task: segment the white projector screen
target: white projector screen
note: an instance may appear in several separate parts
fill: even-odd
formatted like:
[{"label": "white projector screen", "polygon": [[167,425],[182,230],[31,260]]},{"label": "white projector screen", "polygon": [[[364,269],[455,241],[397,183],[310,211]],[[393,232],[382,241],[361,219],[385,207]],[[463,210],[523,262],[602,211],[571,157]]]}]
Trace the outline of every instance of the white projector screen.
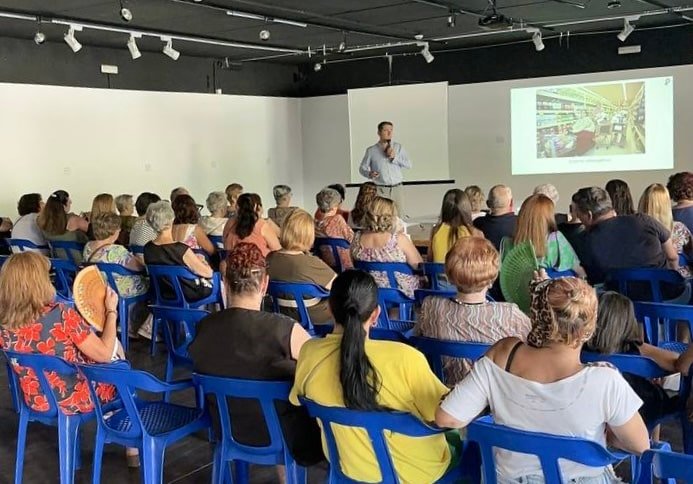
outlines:
[{"label": "white projector screen", "polygon": [[378,123],[386,120],[392,122],[394,126],[393,141],[401,143],[412,161],[412,169],[403,170],[404,181],[420,181],[443,180],[451,178],[448,155],[448,86],[447,82],[359,89],[348,90],[351,161],[351,182],[360,183],[367,180],[359,173],[359,166],[367,148],[378,141],[377,130]]},{"label": "white projector screen", "polygon": [[634,79],[511,89],[512,175],[594,172],[673,169],[673,77],[657,77],[642,79]]}]

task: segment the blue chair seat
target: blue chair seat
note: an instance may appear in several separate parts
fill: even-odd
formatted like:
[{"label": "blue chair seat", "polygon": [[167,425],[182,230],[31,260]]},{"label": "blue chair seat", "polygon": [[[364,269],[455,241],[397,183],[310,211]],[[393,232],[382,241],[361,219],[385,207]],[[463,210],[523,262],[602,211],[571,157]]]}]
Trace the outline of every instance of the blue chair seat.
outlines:
[{"label": "blue chair seat", "polygon": [[[145,431],[152,436],[160,436],[176,430],[181,427],[188,425],[200,418],[200,411],[199,409],[157,401],[148,401],[137,399],[135,401],[140,420]],[[124,410],[119,410],[104,420],[105,425],[114,430],[120,432],[129,432],[133,427],[130,415]]]}]

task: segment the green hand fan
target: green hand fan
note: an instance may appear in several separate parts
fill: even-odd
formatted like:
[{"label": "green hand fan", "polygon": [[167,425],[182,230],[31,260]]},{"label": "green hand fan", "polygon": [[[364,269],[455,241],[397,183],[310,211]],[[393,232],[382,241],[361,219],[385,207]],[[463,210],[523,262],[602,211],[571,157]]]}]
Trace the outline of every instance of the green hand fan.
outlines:
[{"label": "green hand fan", "polygon": [[529,285],[532,280],[534,271],[538,270],[538,266],[533,246],[529,240],[513,247],[504,257],[501,265],[500,278],[500,284],[503,295],[506,301],[517,304],[520,309],[527,314],[529,314],[531,299]]}]

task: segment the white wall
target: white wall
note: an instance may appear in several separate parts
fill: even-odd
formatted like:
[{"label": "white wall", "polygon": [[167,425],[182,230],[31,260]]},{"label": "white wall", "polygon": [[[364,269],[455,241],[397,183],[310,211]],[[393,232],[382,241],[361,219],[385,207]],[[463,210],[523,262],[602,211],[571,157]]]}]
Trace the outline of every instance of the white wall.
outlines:
[{"label": "white wall", "polygon": [[[511,186],[518,204],[539,184],[549,182],[555,184],[561,195],[559,210],[567,211],[570,197],[579,187],[595,185],[603,186],[610,178],[622,178],[630,184],[636,201],[649,183],[664,182],[672,172],[693,169],[693,137],[690,130],[693,125],[693,65],[684,66],[545,78],[449,86],[449,132],[451,175],[460,189],[472,184],[480,185],[486,192],[493,184],[503,183]],[[661,76],[674,75],[674,159],[674,170],[512,176],[511,171],[510,116],[510,88],[601,80],[612,80]],[[309,129],[305,123],[303,132],[305,185],[307,201],[322,185],[348,180],[348,169],[341,164],[347,161],[341,150],[348,146],[348,131],[344,124],[348,116],[347,95],[303,99],[302,117],[309,120]],[[408,215],[416,217],[437,214],[443,194],[452,185],[406,186],[404,208]],[[357,189],[351,189],[348,198],[352,204]],[[331,148],[336,155],[324,156]],[[322,159],[314,158],[319,153]]]},{"label": "white wall", "polygon": [[143,191],[153,191],[168,199],[170,189],[180,185],[186,186],[199,203],[203,203],[209,191],[222,190],[231,182],[238,182],[261,195],[266,207],[273,206],[272,185],[285,182],[294,188],[296,202],[301,204],[303,192],[300,100],[285,98],[146,92],[9,84],[0,84],[0,165],[2,169],[4,190],[0,194],[0,215],[16,217],[16,203],[22,192],[41,192],[45,198],[55,189],[65,189],[72,195],[74,211],[89,211],[93,196],[100,192],[137,194]]}]

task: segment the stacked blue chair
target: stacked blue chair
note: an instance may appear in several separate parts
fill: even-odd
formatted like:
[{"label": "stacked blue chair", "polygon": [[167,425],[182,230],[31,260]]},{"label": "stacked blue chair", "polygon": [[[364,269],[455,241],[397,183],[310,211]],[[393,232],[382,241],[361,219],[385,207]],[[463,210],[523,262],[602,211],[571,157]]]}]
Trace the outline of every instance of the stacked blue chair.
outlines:
[{"label": "stacked blue chair", "polygon": [[634,483],[641,484],[651,484],[655,482],[655,479],[666,480],[672,484],[675,484],[676,480],[687,483],[693,482],[693,456],[689,455],[670,452],[665,450],[652,449],[644,452],[640,460],[640,472],[638,478],[633,480]]},{"label": "stacked blue chair", "polygon": [[8,240],[10,247],[14,253],[23,252],[29,250],[42,250],[46,251],[50,248],[48,246],[38,245],[33,242],[29,240],[23,239],[16,239],[12,238]]},{"label": "stacked blue chair", "polygon": [[502,449],[536,456],[540,461],[546,484],[560,484],[567,482],[562,478],[558,459],[571,461],[584,465],[594,467],[603,467],[620,461],[628,455],[619,453],[612,453],[598,443],[593,441],[571,437],[557,436],[543,433],[523,431],[492,423],[491,418],[483,417],[472,422],[467,428],[467,440],[477,443],[480,449],[482,458],[483,480],[484,484],[497,484],[497,476],[494,457],[494,449]]},{"label": "stacked blue chair", "polygon": [[[221,484],[226,481],[229,461],[234,463],[235,474],[233,482],[238,483],[248,482],[248,464],[271,465],[284,465],[286,470],[286,483],[291,484],[306,483],[306,470],[295,462],[284,442],[279,419],[275,405],[277,401],[287,401],[293,383],[282,381],[258,381],[228,378],[198,374],[194,374],[193,379],[204,396],[213,396],[216,401],[221,432],[217,439],[214,454],[212,477],[212,484]],[[233,418],[229,412],[227,398],[254,399],[261,405],[271,443],[263,447],[243,445],[233,437],[231,423]]]},{"label": "stacked blue chair", "polygon": [[[103,452],[104,445],[112,443],[139,449],[141,480],[143,484],[163,484],[164,454],[168,446],[198,431],[209,428],[209,418],[201,408],[194,408],[168,403],[161,400],[144,400],[137,397],[138,390],[150,393],[167,393],[193,388],[190,380],[174,383],[166,383],[143,371],[132,370],[117,364],[109,365],[79,365],[80,369],[89,381],[89,389],[95,404],[97,427],[93,461],[93,483],[100,483]],[[94,387],[96,383],[104,383],[114,386],[122,402],[122,407],[115,411],[110,411],[100,403]]]},{"label": "stacked blue chair", "polygon": [[[647,342],[654,345],[663,346],[673,351],[682,352],[686,349],[686,345],[682,343],[677,343],[676,333],[679,322],[686,322],[689,328],[690,334],[693,335],[693,306],[689,305],[678,305],[662,303],[657,303],[635,302],[634,307],[636,318],[643,325]],[[660,339],[660,332],[664,336]]]},{"label": "stacked blue chair", "polygon": [[131,306],[139,302],[144,302],[148,300],[148,294],[143,294],[136,296],[126,297],[119,292],[116,280],[117,275],[121,277],[126,276],[145,275],[145,272],[138,272],[130,270],[119,264],[107,263],[100,263],[94,263],[99,269],[101,273],[105,275],[109,286],[118,294],[118,320],[120,328],[120,338],[123,349],[127,350],[129,346],[129,310]]},{"label": "stacked blue chair", "polygon": [[[359,482],[350,478],[342,472],[340,461],[340,456],[331,424],[364,429],[367,433],[372,445],[382,478],[380,482],[384,484],[395,484],[400,482],[394,466],[385,436],[391,432],[413,437],[424,437],[444,433],[443,429],[432,428],[411,414],[400,412],[373,412],[353,410],[341,407],[334,407],[324,406],[303,397],[298,397],[302,405],[306,406],[310,415],[320,421],[328,452],[328,459],[330,463],[330,470],[328,480],[330,484]],[[437,483],[450,483],[459,481],[462,477],[462,465],[449,470]]]},{"label": "stacked blue chair", "polygon": [[64,259],[68,260],[78,267],[82,262],[82,256],[85,244],[74,241],[50,241],[48,242],[50,249],[51,255],[53,258]]},{"label": "stacked blue chair", "polygon": [[350,244],[348,240],[339,238],[330,238],[326,237],[324,238],[315,238],[312,250],[313,254],[321,258],[322,254],[321,249],[328,248],[331,252],[334,263],[329,265],[339,274],[344,271],[339,254],[339,249],[346,250],[350,250]]},{"label": "stacked blue chair", "polygon": [[12,369],[10,373],[16,392],[14,396],[19,407],[19,420],[17,442],[17,452],[15,472],[15,484],[22,484],[24,457],[28,423],[32,421],[58,427],[58,437],[60,480],[60,484],[70,484],[74,482],[74,470],[79,467],[80,459],[79,439],[78,435],[81,424],[94,418],[94,412],[71,415],[66,415],[60,408],[46,376],[46,372],[54,372],[60,375],[76,375],[78,369],[73,365],[56,356],[5,351],[5,355],[10,365],[15,364],[31,370],[37,377],[42,393],[46,398],[46,411],[33,410],[27,403],[21,392],[17,374]]},{"label": "stacked blue chair", "polygon": [[665,302],[660,286],[664,283],[677,286],[685,287],[684,295],[680,297],[685,298],[686,293],[689,299],[690,297],[691,286],[677,271],[665,269],[649,268],[639,268],[637,269],[619,269],[609,271],[606,276],[606,282],[616,284],[618,288],[618,292],[629,297],[631,293],[631,284],[636,283],[645,284],[649,285],[651,297],[650,302]]},{"label": "stacked blue chair", "polygon": [[410,338],[412,345],[425,355],[432,370],[441,381],[445,381],[443,357],[460,358],[475,361],[481,358],[492,345],[488,343],[449,341],[417,336]]},{"label": "stacked blue chair", "polygon": [[323,334],[332,330],[332,325],[313,325],[307,307],[305,306],[304,297],[323,299],[329,297],[329,291],[315,284],[306,282],[287,282],[270,280],[268,288],[268,293],[272,299],[273,313],[280,313],[280,300],[285,300],[293,302],[299,314],[299,322],[310,335]]},{"label": "stacked blue chair", "polygon": [[69,260],[64,259],[52,258],[50,261],[52,270],[54,274],[54,280],[53,282],[56,289],[57,295],[66,301],[72,301],[73,299],[72,287],[78,270],[78,266]]},{"label": "stacked blue chair", "polygon": [[[201,279],[185,267],[179,266],[155,265],[147,265],[147,271],[150,277],[150,291],[153,297],[153,305],[191,309],[200,308],[209,305],[219,305],[223,307],[221,275],[216,271],[212,278],[212,290],[209,296],[195,301],[188,301],[185,297],[182,286],[181,281]],[[159,332],[159,322],[156,317],[153,319],[151,353],[154,354],[156,350],[156,336]],[[167,287],[172,297],[166,297],[162,287]]]}]

